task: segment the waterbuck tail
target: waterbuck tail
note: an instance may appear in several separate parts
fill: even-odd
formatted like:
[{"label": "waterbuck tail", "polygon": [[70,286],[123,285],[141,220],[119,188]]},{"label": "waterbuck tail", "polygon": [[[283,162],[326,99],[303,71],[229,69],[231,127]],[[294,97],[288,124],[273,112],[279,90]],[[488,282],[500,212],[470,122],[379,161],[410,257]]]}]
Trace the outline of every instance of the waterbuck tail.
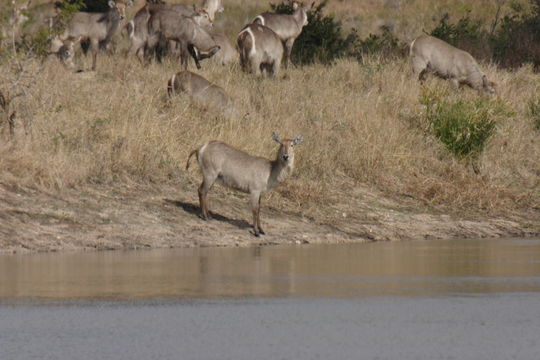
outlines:
[{"label": "waterbuck tail", "polygon": [[[198,150],[199,149],[196,149],[192,151],[189,155],[187,160],[185,169],[186,171],[189,170],[190,162],[191,157],[195,154],[197,154]],[[198,159],[198,154],[197,157]]]}]

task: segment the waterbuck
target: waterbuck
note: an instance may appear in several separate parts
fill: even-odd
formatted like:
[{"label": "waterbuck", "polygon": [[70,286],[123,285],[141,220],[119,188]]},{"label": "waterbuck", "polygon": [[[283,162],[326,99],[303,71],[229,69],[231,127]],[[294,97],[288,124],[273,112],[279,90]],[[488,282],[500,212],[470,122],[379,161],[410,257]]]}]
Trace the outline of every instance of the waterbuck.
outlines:
[{"label": "waterbuck", "polygon": [[220,46],[220,51],[217,52],[211,59],[221,65],[226,65],[232,63],[236,61],[238,56],[236,49],[234,48],[226,34],[222,32],[211,32],[212,37],[218,46]]},{"label": "waterbuck", "polygon": [[[145,4],[136,14],[132,20],[128,22],[125,26],[127,30],[131,43],[128,53],[137,56],[142,63],[149,50],[157,50],[148,46],[149,32],[149,22],[152,16],[158,12],[169,12],[177,17],[178,22],[182,21],[182,16],[186,16],[190,17],[200,26],[207,27],[211,27],[212,23],[210,16],[204,8],[188,7],[184,5],[165,5]],[[170,51],[174,51],[177,43],[171,40],[168,45]],[[159,34],[152,34],[154,35],[159,37]]]},{"label": "waterbuck", "polygon": [[173,40],[179,43],[180,47],[181,62],[184,68],[187,69],[188,61],[188,52],[194,58],[197,68],[201,68],[199,60],[213,56],[220,48],[215,42],[207,31],[201,26],[200,26],[196,17],[187,17],[179,14],[173,11],[159,11],[150,16],[148,23],[148,39],[147,44],[150,49],[155,48],[159,41],[168,41]]},{"label": "waterbuck", "polygon": [[64,40],[60,40],[57,36],[51,42],[51,49],[47,54],[56,56],[65,67],[70,68],[74,68],[75,66],[73,62],[74,54],[74,48],[75,44],[79,43],[81,39],[80,37],[76,38],[70,37]]},{"label": "waterbuck", "polygon": [[187,71],[183,71],[175,74],[168,81],[167,89],[169,97],[176,93],[185,93],[198,105],[224,114],[229,116],[233,109],[232,101],[223,88],[210,82],[200,75]]},{"label": "waterbuck", "polygon": [[117,2],[110,0],[108,4],[110,8],[106,13],[97,13],[77,12],[70,21],[61,39],[64,40],[70,37],[76,38],[81,36],[81,41],[89,41],[91,49],[93,55],[92,70],[96,70],[97,54],[99,50],[100,44],[104,47],[109,43],[116,31],[121,20],[125,18],[125,9],[132,4],[131,0],[127,2]]},{"label": "waterbuck", "polygon": [[251,72],[257,75],[264,71],[270,76],[276,76],[279,71],[281,62],[283,55],[283,47],[279,38],[274,31],[267,27],[259,24],[249,24],[238,34],[237,42],[240,55],[240,63],[243,70],[247,72]]},{"label": "waterbuck", "polygon": [[218,180],[224,185],[250,194],[251,205],[253,217],[253,228],[254,234],[257,238],[260,234],[265,234],[261,226],[259,213],[260,207],[261,195],[274,188],[283,181],[292,173],[294,166],[294,147],[302,142],[303,136],[298,136],[292,140],[288,139],[282,141],[276,133],[272,133],[273,140],[280,144],[276,159],[272,161],[261,157],[253,156],[220,141],[210,141],[190,153],[186,165],[186,172],[189,168],[191,158],[195,153],[203,176],[203,180],[198,190],[202,218],[206,220],[210,218],[207,195],[216,180]]},{"label": "waterbuck", "polygon": [[263,25],[273,30],[281,40],[285,49],[285,67],[287,69],[293,45],[296,39],[301,33],[304,26],[308,24],[308,19],[307,15],[308,7],[303,5],[301,7],[297,2],[293,2],[293,8],[294,12],[292,15],[284,14],[279,14],[267,12],[257,16],[252,23]]},{"label": "waterbuck", "polygon": [[420,82],[424,81],[428,73],[432,73],[437,76],[450,81],[453,87],[457,89],[462,85],[467,85],[481,93],[483,92],[490,95],[496,95],[495,84],[489,81],[486,76],[480,69],[475,59],[467,52],[459,49],[441,40],[431,36],[423,34],[416,38],[410,45],[410,55],[412,63],[413,73],[418,74]]}]

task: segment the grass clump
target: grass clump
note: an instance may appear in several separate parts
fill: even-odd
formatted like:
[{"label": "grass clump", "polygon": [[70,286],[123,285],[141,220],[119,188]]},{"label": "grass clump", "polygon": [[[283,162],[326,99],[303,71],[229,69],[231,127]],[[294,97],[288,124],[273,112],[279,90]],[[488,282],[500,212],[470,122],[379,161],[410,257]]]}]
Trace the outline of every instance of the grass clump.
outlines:
[{"label": "grass clump", "polygon": [[421,103],[426,106],[426,118],[429,128],[435,137],[440,140],[451,153],[460,158],[471,156],[478,156],[483,150],[488,140],[492,135],[500,117],[510,114],[500,101],[492,101],[486,98],[480,98],[469,100],[460,99],[456,101],[449,99],[445,93],[434,91],[425,91],[421,99]]}]

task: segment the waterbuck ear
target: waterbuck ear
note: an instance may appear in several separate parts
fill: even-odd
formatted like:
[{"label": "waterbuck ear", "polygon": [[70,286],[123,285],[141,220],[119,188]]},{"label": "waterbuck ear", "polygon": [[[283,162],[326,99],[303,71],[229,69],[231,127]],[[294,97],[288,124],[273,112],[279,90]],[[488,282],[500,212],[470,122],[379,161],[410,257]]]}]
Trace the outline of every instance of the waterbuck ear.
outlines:
[{"label": "waterbuck ear", "polygon": [[278,135],[274,132],[272,132],[272,139],[276,142],[280,144],[282,144],[280,139],[279,136],[280,135]]},{"label": "waterbuck ear", "polygon": [[292,5],[293,10],[297,10],[299,6],[299,5],[295,0]]},{"label": "waterbuck ear", "polygon": [[296,137],[293,142],[295,144],[293,145],[297,145],[299,144],[303,141],[303,137],[304,136],[300,135]]},{"label": "waterbuck ear", "polygon": [[127,4],[126,3],[126,7],[129,7],[133,5],[133,1],[131,0],[129,0]]},{"label": "waterbuck ear", "polygon": [[115,7],[116,3],[115,5],[115,1],[111,0],[108,2],[108,6],[112,8]]}]

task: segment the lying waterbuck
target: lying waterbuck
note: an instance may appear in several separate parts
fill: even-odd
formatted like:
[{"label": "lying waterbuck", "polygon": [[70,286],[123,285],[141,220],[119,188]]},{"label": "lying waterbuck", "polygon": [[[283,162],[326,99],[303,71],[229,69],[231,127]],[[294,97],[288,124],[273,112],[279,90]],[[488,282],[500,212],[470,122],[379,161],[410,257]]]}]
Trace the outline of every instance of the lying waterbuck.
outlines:
[{"label": "lying waterbuck", "polygon": [[274,188],[292,173],[294,166],[294,147],[302,142],[303,136],[298,136],[293,140],[281,140],[277,134],[273,133],[272,137],[280,146],[276,159],[272,161],[264,158],[253,156],[219,141],[211,141],[206,143],[198,149],[192,151],[187,159],[186,172],[189,168],[191,158],[195,153],[203,176],[203,180],[198,190],[202,218],[206,220],[210,218],[207,195],[216,180],[218,180],[224,185],[250,194],[251,205],[253,217],[253,228],[255,237],[265,233],[261,226],[259,213],[260,207],[261,195]]},{"label": "lying waterbuck", "polygon": [[293,45],[296,39],[301,33],[304,26],[308,24],[308,20],[307,13],[308,9],[305,5],[300,6],[297,2],[293,2],[293,8],[294,12],[292,15],[284,14],[279,14],[267,12],[255,17],[253,22],[267,27],[273,30],[281,40],[285,49],[285,67],[287,69]]},{"label": "lying waterbuck", "polygon": [[413,72],[419,76],[419,80],[423,82],[429,72],[430,72],[441,78],[450,80],[453,87],[458,88],[463,84],[467,85],[478,91],[479,93],[483,92],[492,95],[496,94],[494,83],[489,81],[486,76],[480,69],[475,59],[467,52],[459,49],[437,38],[423,34],[416,38],[410,45],[410,54],[412,61]]},{"label": "lying waterbuck", "polygon": [[223,88],[210,82],[200,75],[187,71],[183,71],[173,75],[168,82],[167,89],[169,97],[176,93],[185,93],[198,105],[229,116],[233,108],[232,101]]},{"label": "lying waterbuck", "polygon": [[257,75],[264,71],[270,76],[276,76],[279,71],[281,62],[283,55],[283,47],[279,38],[270,28],[259,24],[249,24],[238,34],[237,42],[240,55],[240,63],[243,70],[247,72],[251,72]]},{"label": "lying waterbuck", "polygon": [[108,4],[110,8],[106,13],[95,13],[77,12],[70,21],[61,39],[64,40],[70,37],[74,38],[81,37],[81,41],[89,41],[93,56],[92,70],[96,70],[97,54],[99,50],[100,44],[105,47],[112,38],[116,31],[121,20],[125,18],[125,9],[132,4],[131,0],[127,2],[128,3],[110,0]]},{"label": "lying waterbuck", "polygon": [[[201,68],[199,61],[212,56],[220,49],[211,36],[199,23],[198,17],[187,17],[179,14],[173,11],[159,11],[151,15],[148,24],[148,40],[147,44],[150,49],[155,48],[159,41],[168,41],[173,40],[179,43],[180,47],[181,62],[184,68],[187,69],[188,61],[188,52],[194,58],[197,68]],[[198,14],[199,18],[203,14]]]},{"label": "lying waterbuck", "polygon": [[81,41],[81,37],[75,38],[69,37],[63,41],[56,37],[51,41],[51,49],[47,54],[56,56],[65,67],[70,68],[74,68],[75,66],[73,62],[74,54],[74,46]]}]

